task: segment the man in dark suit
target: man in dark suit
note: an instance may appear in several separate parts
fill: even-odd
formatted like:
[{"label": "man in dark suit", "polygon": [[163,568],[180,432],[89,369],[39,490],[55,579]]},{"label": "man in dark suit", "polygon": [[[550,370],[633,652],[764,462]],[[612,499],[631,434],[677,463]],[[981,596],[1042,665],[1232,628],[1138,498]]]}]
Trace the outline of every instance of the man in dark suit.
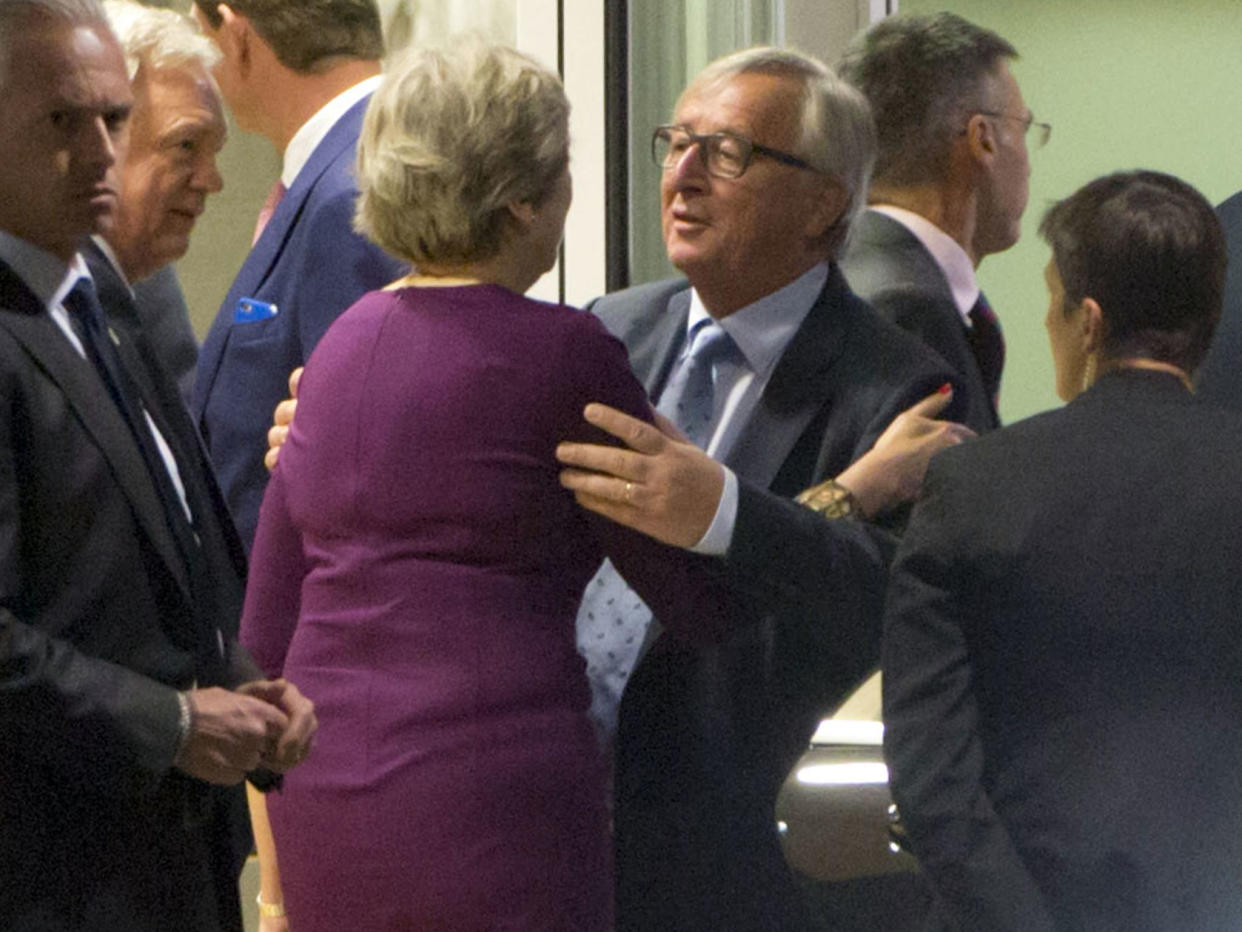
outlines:
[{"label": "man in dark suit", "polygon": [[[669,256],[689,280],[632,288],[599,300],[592,309],[628,346],[632,367],[662,411],[694,436],[671,398],[688,379],[701,329],[721,328],[733,344],[712,366],[714,398],[700,442],[729,469],[656,433],[620,429],[637,451],[562,444],[562,461],[601,472],[568,471],[563,480],[588,507],[677,544],[719,556],[721,570],[739,590],[759,595],[769,611],[744,632],[715,647],[695,650],[659,636],[658,619],[609,611],[622,603],[605,568],[588,589],[579,620],[579,643],[596,686],[596,712],[606,728],[622,683],[615,749],[618,926],[625,929],[793,929],[813,927],[781,853],[774,810],[778,788],[819,721],[877,662],[885,546],[856,522],[830,522],[789,500],[803,489],[845,471],[905,408],[951,379],[948,370],[924,346],[881,318],[851,293],[833,259],[866,188],[874,148],[866,102],[821,63],[796,53],[759,48],[714,62],[682,95],[672,125],[656,130],[656,152],[663,167],[663,229]],[[658,501],[668,505],[656,531],[639,511]],[[839,512],[853,501],[842,483],[831,498]]]},{"label": "man in dark suit", "polygon": [[402,266],[352,229],[356,189],[352,174],[357,140],[366,104],[379,76],[383,44],[375,0],[332,0],[302,5],[276,0],[240,0],[230,3],[196,0],[195,14],[224,55],[216,76],[239,126],[267,137],[282,155],[282,175],[261,215],[254,245],[224,301],[201,349],[192,411],[206,441],[239,530],[248,547],[253,536],[267,476],[262,454],[272,409],[286,396],[288,373],[304,363],[322,334],[336,317],[363,294],[397,279]]},{"label": "man in dark suit", "polygon": [[869,99],[877,125],[878,155],[869,197],[871,206],[857,222],[840,264],[853,290],[885,316],[921,339],[953,367],[963,387],[964,421],[978,432],[998,427],[997,403],[1005,349],[997,317],[981,294],[974,272],[985,256],[1008,249],[1019,237],[1021,217],[1027,202],[1029,167],[1026,138],[1041,144],[1047,139],[1047,125],[1035,123],[1008,65],[1017,52],[1004,38],[950,13],[885,18],[856,39],[844,56],[839,73]]},{"label": "man in dark suit", "polygon": [[119,277],[123,300],[106,303],[112,323],[123,325],[150,344],[158,360],[176,380],[187,405],[191,397],[198,347],[172,263],[184,256],[194,224],[204,210],[207,196],[223,189],[215,158],[225,142],[227,130],[219,92],[210,72],[220,55],[184,14],[143,6],[133,0],[115,0],[107,6],[110,22],[126,56],[134,98],[127,158],[122,168],[122,188],[116,223],[95,241],[97,248]]},{"label": "man in dark suit", "polygon": [[315,725],[310,705],[289,683],[262,681],[256,666],[234,640],[245,572],[242,551],[176,390],[142,346],[109,329],[78,247],[89,234],[107,232],[114,219],[132,95],[121,52],[95,0],[0,0],[0,247],[0,378],[5,386],[0,428],[0,852],[0,926],[7,930],[241,930],[233,827],[242,796],[237,784],[254,769],[285,770],[305,754]]},{"label": "man in dark suit", "polygon": [[1203,196],[1175,178],[1152,172],[1128,172],[1096,180],[1052,208],[1040,228],[1050,243],[1048,325],[1063,409],[1041,414],[935,458],[894,565],[885,616],[884,667],[885,755],[910,842],[952,928],[966,930],[1209,930],[1242,928],[1242,806],[1236,788],[1242,765],[1242,630],[1239,626],[1242,502],[1242,414],[1199,402],[1189,387],[1219,314],[1226,259],[1219,226]]}]

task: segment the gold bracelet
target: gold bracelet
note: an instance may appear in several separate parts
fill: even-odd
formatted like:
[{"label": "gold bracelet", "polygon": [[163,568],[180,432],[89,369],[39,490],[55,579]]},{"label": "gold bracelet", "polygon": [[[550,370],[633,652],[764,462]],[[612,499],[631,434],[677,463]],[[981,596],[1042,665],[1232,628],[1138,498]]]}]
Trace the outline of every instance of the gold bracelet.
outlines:
[{"label": "gold bracelet", "polygon": [[830,478],[800,493],[796,498],[797,502],[829,519],[854,518],[861,517],[861,513],[853,493],[834,479]]},{"label": "gold bracelet", "polygon": [[286,911],[283,903],[266,903],[262,900],[261,891],[256,897],[256,902],[260,916],[266,918],[281,918],[286,916]]}]

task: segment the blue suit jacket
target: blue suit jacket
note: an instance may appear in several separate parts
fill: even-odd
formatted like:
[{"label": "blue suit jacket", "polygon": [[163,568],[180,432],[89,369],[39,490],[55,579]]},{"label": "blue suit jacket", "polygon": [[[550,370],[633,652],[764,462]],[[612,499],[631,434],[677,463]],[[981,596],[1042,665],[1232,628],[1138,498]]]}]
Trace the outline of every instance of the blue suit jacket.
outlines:
[{"label": "blue suit jacket", "polygon": [[[823,715],[878,663],[881,604],[889,542],[855,521],[829,522],[790,500],[800,490],[840,471],[869,448],[895,415],[951,378],[948,368],[917,340],[882,319],[851,292],[835,266],[823,291],[780,360],[727,461],[741,479],[734,539],[721,568],[740,596],[765,606],[753,623],[718,644],[698,648],[661,635],[637,667],[622,694],[616,748],[616,829],[619,930],[670,929],[790,930],[813,927],[779,847],[774,810],[778,788]],[[659,282],[601,298],[592,309],[627,346],[632,367],[652,397],[659,397],[684,339],[690,298],[686,282]]]},{"label": "blue suit jacket", "polygon": [[[192,410],[208,447],[229,506],[247,548],[252,540],[267,476],[263,460],[273,408],[288,395],[287,380],[291,369],[303,364],[329,325],[364,293],[381,287],[403,274],[404,267],[351,229],[357,192],[353,172],[357,139],[366,105],[364,99],[337,121],[302,169],[244,263],[201,348]],[[235,310],[241,298],[251,298],[276,307],[276,315],[261,320],[234,322]]]}]

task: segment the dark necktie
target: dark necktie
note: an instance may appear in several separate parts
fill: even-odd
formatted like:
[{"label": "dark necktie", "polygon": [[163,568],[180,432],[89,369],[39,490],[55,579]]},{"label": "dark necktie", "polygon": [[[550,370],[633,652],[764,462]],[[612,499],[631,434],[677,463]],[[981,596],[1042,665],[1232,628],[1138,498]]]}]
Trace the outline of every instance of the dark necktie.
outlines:
[{"label": "dark necktie", "polygon": [[968,341],[979,368],[985,388],[994,405],[998,402],[1000,384],[1005,358],[1005,348],[1003,335],[997,316],[981,292],[969,315],[971,326],[968,331]]},{"label": "dark necktie", "polygon": [[87,357],[97,370],[113,401],[127,423],[163,505],[167,524],[180,549],[188,570],[192,568],[199,545],[176,488],[147,423],[139,391],[123,364],[109,336],[103,310],[91,279],[83,277],[79,279],[63,302],[81,342]]}]

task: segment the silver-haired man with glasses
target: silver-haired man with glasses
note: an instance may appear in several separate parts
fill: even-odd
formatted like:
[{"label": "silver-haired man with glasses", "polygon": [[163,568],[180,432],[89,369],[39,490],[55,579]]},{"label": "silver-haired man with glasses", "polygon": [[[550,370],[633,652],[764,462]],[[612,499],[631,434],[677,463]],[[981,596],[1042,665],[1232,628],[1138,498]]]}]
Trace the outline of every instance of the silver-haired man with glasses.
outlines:
[{"label": "silver-haired man with glasses", "polygon": [[853,289],[887,317],[919,337],[955,369],[964,387],[965,422],[979,432],[999,427],[998,398],[1004,359],[1004,341],[997,315],[981,292],[974,272],[985,256],[1008,249],[1019,239],[1020,221],[1028,199],[1029,149],[1045,145],[1052,126],[1035,120],[1008,65],[1018,53],[1003,37],[949,13],[887,17],[854,40],[840,66],[841,75],[868,97],[877,125],[878,155],[869,197],[871,207],[860,217],[841,265]]},{"label": "silver-haired man with glasses", "polygon": [[[873,158],[874,130],[866,101],[821,62],[792,51],[758,47],[710,64],[683,93],[671,123],[654,131],[653,154],[662,168],[662,228],[669,259],[687,278],[639,286],[598,300],[592,309],[628,347],[631,364],[661,412],[692,444],[597,406],[588,407],[588,419],[626,440],[631,450],[562,444],[563,480],[585,507],[666,541],[706,554],[747,596],[760,595],[765,609],[748,631],[710,649],[677,643],[606,566],[589,586],[579,618],[579,640],[595,689],[595,710],[606,733],[615,725],[618,928],[765,930],[815,928],[781,853],[773,808],[779,786],[820,719],[876,663],[887,542],[860,521],[830,521],[791,500],[817,482],[838,515],[854,502],[846,472],[902,411],[945,385],[945,392],[915,413],[921,442],[944,445],[963,435],[929,417],[949,402],[950,371],[919,342],[887,322],[851,293],[834,259],[863,203]],[[859,495],[859,513],[882,507]]]}]

